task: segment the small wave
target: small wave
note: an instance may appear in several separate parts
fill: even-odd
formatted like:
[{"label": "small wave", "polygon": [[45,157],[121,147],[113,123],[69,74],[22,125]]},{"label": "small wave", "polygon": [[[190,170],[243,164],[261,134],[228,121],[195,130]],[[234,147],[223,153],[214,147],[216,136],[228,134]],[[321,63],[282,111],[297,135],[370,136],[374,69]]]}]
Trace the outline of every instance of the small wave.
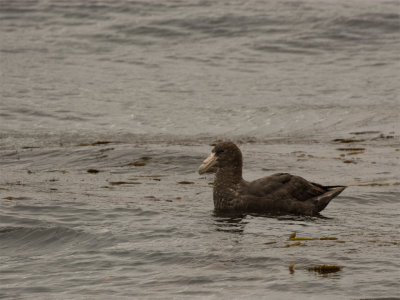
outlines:
[{"label": "small wave", "polygon": [[53,227],[15,227],[9,226],[7,227],[0,227],[0,253],[15,254],[19,254],[27,252],[31,253],[39,251],[41,252],[56,251],[68,248],[89,248],[96,247],[96,248],[109,245],[113,238],[109,236],[98,236],[81,231],[59,226]]},{"label": "small wave", "polygon": [[110,27],[110,29],[115,30],[120,33],[124,33],[128,36],[133,36],[140,35],[160,37],[169,38],[174,37],[187,36],[188,34],[187,33],[163,27],[155,26],[139,26],[138,27],[136,23],[135,24],[127,25],[114,25]]},{"label": "small wave", "polygon": [[368,13],[370,14],[365,14],[352,18],[346,20],[340,19],[336,20],[338,25],[345,26],[353,29],[368,30],[372,28],[375,30],[378,30],[384,33],[396,32],[400,29],[399,22],[400,14],[388,13]]},{"label": "small wave", "polygon": [[399,197],[399,193],[395,191],[391,192],[392,191],[381,191],[383,192],[378,192],[360,193],[356,196],[348,196],[340,198],[340,197],[335,201],[347,201],[345,202],[349,204],[366,205],[370,205],[375,206],[379,204],[386,203],[394,203],[392,204],[398,203]]}]

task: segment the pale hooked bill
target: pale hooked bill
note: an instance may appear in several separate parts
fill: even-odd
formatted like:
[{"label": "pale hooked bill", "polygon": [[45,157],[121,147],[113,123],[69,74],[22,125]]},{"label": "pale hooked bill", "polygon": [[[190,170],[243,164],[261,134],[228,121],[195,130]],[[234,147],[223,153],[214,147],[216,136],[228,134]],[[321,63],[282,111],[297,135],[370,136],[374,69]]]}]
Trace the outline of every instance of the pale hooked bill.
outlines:
[{"label": "pale hooked bill", "polygon": [[210,172],[210,173],[215,171],[215,167],[217,160],[217,158],[215,152],[212,152],[203,162],[199,168],[198,171],[199,174],[202,174]]}]

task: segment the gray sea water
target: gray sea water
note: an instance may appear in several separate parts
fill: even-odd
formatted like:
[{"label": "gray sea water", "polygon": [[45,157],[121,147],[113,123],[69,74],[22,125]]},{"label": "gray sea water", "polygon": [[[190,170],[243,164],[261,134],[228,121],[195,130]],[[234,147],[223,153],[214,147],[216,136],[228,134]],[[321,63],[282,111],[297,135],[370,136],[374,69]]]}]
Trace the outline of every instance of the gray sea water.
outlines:
[{"label": "gray sea water", "polygon": [[[205,1],[100,1],[0,0],[0,299],[354,299],[399,297],[400,267],[400,100],[399,95],[400,1],[276,1],[237,0]],[[216,141],[227,139],[237,142],[244,155],[244,177],[249,180],[277,172],[289,172],[326,185],[349,185],[318,217],[248,215],[239,217],[216,215],[213,211],[211,175],[201,176],[195,172]],[[320,273],[311,269],[320,264],[342,267],[337,273]],[[298,237],[316,238],[295,243],[287,240],[294,231]]]}]

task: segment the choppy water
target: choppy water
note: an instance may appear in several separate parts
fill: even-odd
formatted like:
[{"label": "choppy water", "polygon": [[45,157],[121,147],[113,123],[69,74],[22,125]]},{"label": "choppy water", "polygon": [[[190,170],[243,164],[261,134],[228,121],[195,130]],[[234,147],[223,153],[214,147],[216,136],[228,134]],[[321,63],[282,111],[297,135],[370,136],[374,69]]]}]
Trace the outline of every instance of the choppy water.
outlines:
[{"label": "choppy water", "polygon": [[[322,297],[326,299],[399,297],[400,190],[399,1],[128,1],[3,1],[0,7],[0,299],[100,299],[231,298],[306,299]],[[244,155],[244,178],[253,179],[276,172],[290,172],[324,184],[344,184],[350,186],[325,209],[321,218],[258,216],[228,217],[213,214],[211,176],[196,175],[197,167],[212,148],[210,144],[220,139],[231,139],[239,143]],[[334,237],[338,240],[308,240],[299,246],[285,247],[292,232],[308,238]],[[322,275],[307,269],[324,264],[343,266],[340,272]]]}]

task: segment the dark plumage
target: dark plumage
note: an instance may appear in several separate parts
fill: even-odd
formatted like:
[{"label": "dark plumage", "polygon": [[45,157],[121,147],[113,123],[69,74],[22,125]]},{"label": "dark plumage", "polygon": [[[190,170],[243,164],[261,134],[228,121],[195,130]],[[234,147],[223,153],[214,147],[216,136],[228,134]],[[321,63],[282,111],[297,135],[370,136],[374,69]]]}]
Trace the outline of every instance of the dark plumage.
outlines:
[{"label": "dark plumage", "polygon": [[264,213],[286,213],[306,215],[316,215],[326,207],[331,200],[342,192],[347,187],[343,186],[324,186],[308,181],[301,177],[292,175],[287,173],[280,173],[269,176],[250,182],[245,181],[242,177],[242,154],[239,148],[233,142],[221,142],[215,146],[209,157],[205,159],[198,172],[202,174],[216,169],[216,173],[214,183],[213,195],[215,210],[224,212],[224,211]]}]

